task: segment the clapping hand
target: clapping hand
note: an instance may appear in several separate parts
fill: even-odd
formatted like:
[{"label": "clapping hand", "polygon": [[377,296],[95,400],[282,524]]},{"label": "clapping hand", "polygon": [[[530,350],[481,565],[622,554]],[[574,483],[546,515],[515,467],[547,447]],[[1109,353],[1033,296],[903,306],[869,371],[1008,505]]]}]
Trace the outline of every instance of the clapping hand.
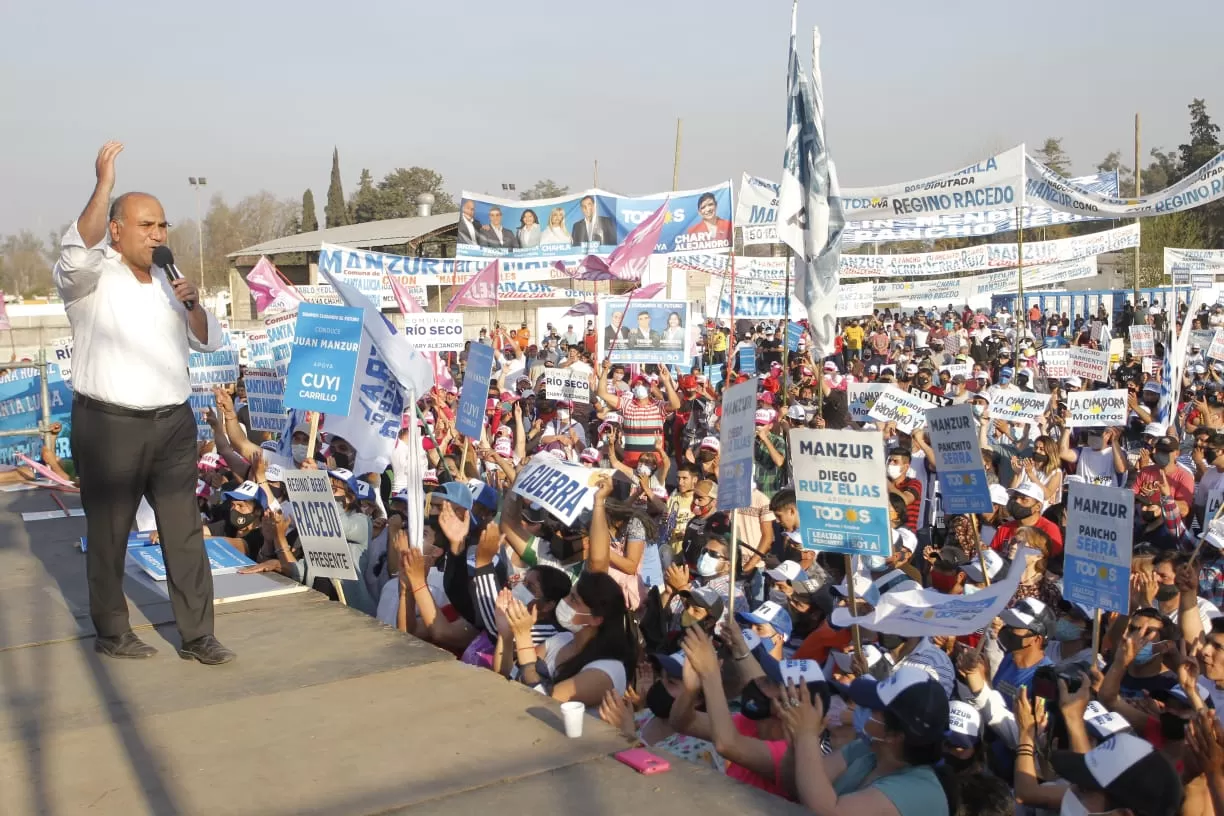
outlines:
[{"label": "clapping hand", "polygon": [[599,708],[599,714],[601,719],[608,724],[618,728],[626,738],[633,739],[638,735],[634,715],[634,708],[627,696],[623,697],[617,694],[614,690],[610,689],[605,694]]},{"label": "clapping hand", "polygon": [[782,722],[786,730],[789,742],[793,745],[802,736],[819,737],[826,727],[826,718],[821,697],[812,694],[805,685],[790,681],[785,686],[783,697],[773,702],[773,712]]},{"label": "clapping hand", "polygon": [[512,597],[507,604],[506,611],[508,622],[516,644],[530,645],[532,641],[532,628],[538,619],[535,609],[530,609],[517,599]]}]

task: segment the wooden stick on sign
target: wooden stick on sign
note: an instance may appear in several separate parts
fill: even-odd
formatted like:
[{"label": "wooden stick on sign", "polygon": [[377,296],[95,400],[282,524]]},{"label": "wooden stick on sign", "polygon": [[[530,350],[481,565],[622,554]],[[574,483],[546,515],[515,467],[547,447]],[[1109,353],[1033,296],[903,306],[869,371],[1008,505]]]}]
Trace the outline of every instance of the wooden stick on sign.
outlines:
[{"label": "wooden stick on sign", "polygon": [[[851,555],[847,553],[844,557],[845,568],[849,607],[851,615],[858,616],[857,603],[854,581],[855,575]],[[852,640],[855,653],[865,661],[867,661],[862,649],[860,624],[854,623],[852,627]]]}]

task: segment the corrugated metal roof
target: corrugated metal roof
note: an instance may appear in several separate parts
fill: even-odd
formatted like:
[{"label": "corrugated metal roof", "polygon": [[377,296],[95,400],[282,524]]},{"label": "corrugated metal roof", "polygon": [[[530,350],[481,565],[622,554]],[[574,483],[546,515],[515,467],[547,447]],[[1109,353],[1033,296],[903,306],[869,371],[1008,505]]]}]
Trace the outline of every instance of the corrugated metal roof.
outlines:
[{"label": "corrugated metal roof", "polygon": [[406,244],[433,233],[457,227],[459,213],[451,212],[421,217],[382,220],[319,230],[283,237],[245,248],[229,254],[230,258],[245,256],[274,255],[288,253],[318,251],[322,242],[360,248],[368,248]]}]

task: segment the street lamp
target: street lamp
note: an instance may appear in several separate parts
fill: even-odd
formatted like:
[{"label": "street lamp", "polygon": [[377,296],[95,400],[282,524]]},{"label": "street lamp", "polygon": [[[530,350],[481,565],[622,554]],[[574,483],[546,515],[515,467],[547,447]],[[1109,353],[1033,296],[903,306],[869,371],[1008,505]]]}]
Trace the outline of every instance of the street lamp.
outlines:
[{"label": "street lamp", "polygon": [[201,205],[201,188],[207,184],[206,177],[189,177],[189,184],[196,190],[198,247],[199,252],[200,284],[201,292],[204,288],[204,276],[203,253]]}]

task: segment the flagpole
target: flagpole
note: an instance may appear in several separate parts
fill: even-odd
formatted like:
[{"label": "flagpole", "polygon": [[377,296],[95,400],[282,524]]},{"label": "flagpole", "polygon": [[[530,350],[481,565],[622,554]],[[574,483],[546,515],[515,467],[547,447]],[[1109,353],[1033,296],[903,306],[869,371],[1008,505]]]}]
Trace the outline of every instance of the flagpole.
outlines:
[{"label": "flagpole", "polygon": [[789,370],[789,324],[791,277],[792,254],[788,251],[785,274],[784,293],[783,301],[785,312],[782,355],[782,407],[786,408],[788,396]]},{"label": "flagpole", "polygon": [[1018,233],[1017,240],[1017,271],[1018,309],[1020,313],[1021,330],[1018,335],[1018,341],[1023,341],[1028,330],[1027,317],[1027,310],[1024,298],[1023,271],[1024,267],[1023,256],[1024,229],[1023,222],[1023,202],[1016,209],[1016,216]]}]

